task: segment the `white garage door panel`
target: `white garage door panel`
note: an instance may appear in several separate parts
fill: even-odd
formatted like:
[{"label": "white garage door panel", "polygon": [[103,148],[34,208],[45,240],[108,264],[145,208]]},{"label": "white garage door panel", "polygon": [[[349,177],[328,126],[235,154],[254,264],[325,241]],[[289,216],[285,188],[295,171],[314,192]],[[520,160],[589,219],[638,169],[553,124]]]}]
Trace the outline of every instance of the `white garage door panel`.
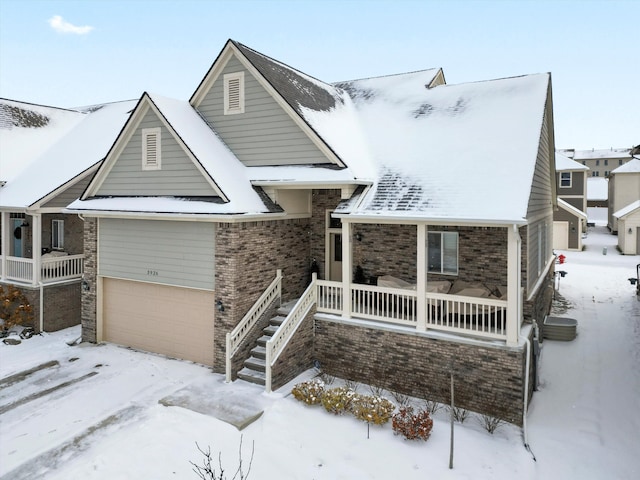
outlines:
[{"label": "white garage door panel", "polygon": [[569,224],[565,221],[557,221],[553,223],[553,248],[560,250],[567,250],[568,246]]},{"label": "white garage door panel", "polygon": [[105,341],[128,346],[138,349],[162,354],[207,365],[213,365],[214,292],[115,279],[104,278],[103,285],[104,304],[103,311],[103,329]]}]

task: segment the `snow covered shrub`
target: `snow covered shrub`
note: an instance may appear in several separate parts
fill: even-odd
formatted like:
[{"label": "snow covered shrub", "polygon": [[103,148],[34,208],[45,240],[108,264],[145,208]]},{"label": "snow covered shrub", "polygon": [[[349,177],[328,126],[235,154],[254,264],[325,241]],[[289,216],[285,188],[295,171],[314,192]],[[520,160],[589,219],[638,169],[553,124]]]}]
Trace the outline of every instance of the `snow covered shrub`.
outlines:
[{"label": "snow covered shrub", "polygon": [[28,325],[32,324],[34,319],[33,314],[33,310],[27,299],[20,290],[13,286],[0,286],[0,321],[0,331],[8,329],[15,325]]},{"label": "snow covered shrub", "polygon": [[429,415],[434,415],[437,411],[441,410],[444,406],[441,404],[435,401],[431,400],[425,400],[425,409],[431,414]]},{"label": "snow covered shrub", "polygon": [[482,415],[480,421],[481,425],[488,431],[488,433],[492,434],[505,422],[500,419],[486,415]]},{"label": "snow covered shrub", "polygon": [[329,412],[338,415],[343,414],[349,410],[354,397],[357,395],[355,391],[345,386],[346,387],[338,387],[325,391],[321,398],[321,402],[324,408]]},{"label": "snow covered shrub", "polygon": [[416,414],[411,406],[400,407],[399,412],[392,416],[392,427],[395,435],[402,434],[406,439],[411,440],[421,439],[425,441],[429,438],[433,425],[433,420],[429,417],[429,412],[425,410],[420,410]]},{"label": "snow covered shrub", "polygon": [[371,424],[380,425],[387,423],[390,419],[395,408],[394,404],[385,398],[375,395],[357,395],[352,399],[350,410],[353,415],[358,419]]},{"label": "snow covered shrub", "polygon": [[[458,407],[454,407],[452,411],[453,411],[453,416],[454,420],[459,422],[462,423],[469,417],[470,413],[469,411],[463,408]],[[451,412],[451,407],[449,407],[449,408]]]},{"label": "snow covered shrub", "polygon": [[309,405],[313,405],[321,403],[321,399],[324,392],[324,382],[317,378],[312,380],[306,381],[298,384],[293,387],[292,392],[293,396],[298,400],[303,402]]},{"label": "snow covered shrub", "polygon": [[332,385],[335,381],[335,376],[323,372],[319,374],[319,378],[323,381],[326,386],[328,386]]},{"label": "snow covered shrub", "polygon": [[396,401],[399,406],[404,407],[409,406],[410,404],[410,398],[408,395],[395,391],[391,391],[392,395]]},{"label": "snow covered shrub", "polygon": [[359,385],[359,384],[357,381],[353,380],[346,380],[345,383],[345,387],[348,389],[352,390],[353,392],[357,392]]}]

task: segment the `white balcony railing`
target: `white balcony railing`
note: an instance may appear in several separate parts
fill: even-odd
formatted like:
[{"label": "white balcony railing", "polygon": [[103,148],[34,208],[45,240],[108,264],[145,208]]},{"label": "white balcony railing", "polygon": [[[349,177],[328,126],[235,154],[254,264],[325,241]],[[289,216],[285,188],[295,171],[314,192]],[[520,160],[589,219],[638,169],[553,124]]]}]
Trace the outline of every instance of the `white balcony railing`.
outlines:
[{"label": "white balcony railing", "polygon": [[[506,340],[507,330],[507,300],[473,297],[425,292],[426,309],[424,323],[427,329],[467,334],[494,339]],[[352,317],[408,326],[418,327],[417,294],[415,290],[391,288],[356,284],[352,284],[349,297],[351,301],[350,311]],[[323,280],[318,280],[317,307],[318,312],[342,315],[344,311],[342,288],[342,283]]]},{"label": "white balcony railing", "polygon": [[[39,278],[44,284],[60,281],[79,278],[84,274],[84,255],[67,255],[63,256],[50,258],[42,258]],[[4,271],[0,266],[0,272],[1,278],[5,280],[31,284],[38,281],[38,276],[35,275],[35,259],[7,256],[4,262],[1,261],[2,257],[0,257],[0,265],[5,264]]]}]

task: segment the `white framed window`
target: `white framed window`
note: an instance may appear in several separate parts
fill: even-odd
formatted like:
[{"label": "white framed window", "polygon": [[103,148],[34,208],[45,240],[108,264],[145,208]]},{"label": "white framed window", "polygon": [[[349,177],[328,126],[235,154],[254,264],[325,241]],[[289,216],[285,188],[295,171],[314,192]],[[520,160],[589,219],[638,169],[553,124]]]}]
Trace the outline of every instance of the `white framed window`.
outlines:
[{"label": "white framed window", "polygon": [[52,228],[51,230],[52,234],[51,243],[52,249],[59,250],[64,249],[64,220],[57,220],[53,219],[52,222]]},{"label": "white framed window", "polygon": [[571,172],[561,172],[560,177],[560,187],[563,188],[570,188],[572,185],[572,177]]},{"label": "white framed window", "polygon": [[155,128],[146,128],[142,130],[142,170],[161,170],[161,129],[157,127]]},{"label": "white framed window", "polygon": [[228,115],[244,113],[244,72],[237,72],[233,73],[225,74],[223,78],[224,92],[224,115]]},{"label": "white framed window", "polygon": [[428,264],[428,272],[449,275],[458,275],[458,232],[428,232],[427,260]]}]

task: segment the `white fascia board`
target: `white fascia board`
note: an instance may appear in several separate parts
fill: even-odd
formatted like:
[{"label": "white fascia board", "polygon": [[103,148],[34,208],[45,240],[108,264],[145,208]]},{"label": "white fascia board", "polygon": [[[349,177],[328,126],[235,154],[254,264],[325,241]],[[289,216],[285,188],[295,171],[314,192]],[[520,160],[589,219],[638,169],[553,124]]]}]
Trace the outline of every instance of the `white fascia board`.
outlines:
[{"label": "white fascia board", "polygon": [[410,216],[372,215],[364,215],[333,212],[333,217],[340,218],[343,222],[354,223],[368,223],[391,224],[422,224],[448,226],[492,227],[506,227],[511,225],[522,226],[527,225],[526,219],[506,220],[472,219],[456,218],[450,218],[444,219],[440,217]]},{"label": "white fascia board", "polygon": [[71,214],[76,214],[82,217],[109,218],[127,218],[141,220],[155,220],[190,221],[199,220],[204,221],[224,223],[239,223],[249,221],[271,220],[278,219],[287,218],[286,213],[240,214],[208,214],[190,213],[142,212],[112,211],[97,210],[63,209],[62,213]]},{"label": "white fascia board", "polygon": [[267,181],[251,181],[252,186],[267,187],[271,187],[281,189],[301,189],[310,188],[321,189],[325,188],[334,189],[353,186],[371,186],[374,182],[366,181],[361,181],[345,182],[344,180],[322,181],[315,182],[313,181],[304,181],[300,182],[294,181],[287,181],[269,180]]}]

